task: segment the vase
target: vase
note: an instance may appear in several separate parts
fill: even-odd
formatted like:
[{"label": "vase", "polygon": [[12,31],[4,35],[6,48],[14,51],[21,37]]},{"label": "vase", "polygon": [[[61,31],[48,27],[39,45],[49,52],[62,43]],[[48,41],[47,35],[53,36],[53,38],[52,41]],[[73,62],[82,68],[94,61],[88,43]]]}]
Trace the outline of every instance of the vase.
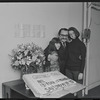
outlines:
[{"label": "vase", "polygon": [[20,76],[21,81],[23,77],[24,73],[25,74],[21,69]]},{"label": "vase", "polygon": [[25,74],[27,74],[27,69],[26,71],[23,67],[20,71],[20,76],[21,80],[23,76]]},{"label": "vase", "polygon": [[[28,74],[26,70],[26,72],[23,72],[23,70],[21,70],[20,77],[21,80],[23,80],[23,75]],[[25,82],[25,86],[26,90],[29,90],[29,88]]]}]

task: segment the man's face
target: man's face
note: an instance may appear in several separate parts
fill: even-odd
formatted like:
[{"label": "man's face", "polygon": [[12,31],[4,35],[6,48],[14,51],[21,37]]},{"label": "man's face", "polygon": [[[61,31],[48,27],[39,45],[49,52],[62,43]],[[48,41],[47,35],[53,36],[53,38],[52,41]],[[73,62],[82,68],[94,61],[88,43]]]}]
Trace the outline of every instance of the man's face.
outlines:
[{"label": "man's face", "polygon": [[68,41],[68,31],[62,30],[59,36],[59,38],[61,42],[65,42]]}]

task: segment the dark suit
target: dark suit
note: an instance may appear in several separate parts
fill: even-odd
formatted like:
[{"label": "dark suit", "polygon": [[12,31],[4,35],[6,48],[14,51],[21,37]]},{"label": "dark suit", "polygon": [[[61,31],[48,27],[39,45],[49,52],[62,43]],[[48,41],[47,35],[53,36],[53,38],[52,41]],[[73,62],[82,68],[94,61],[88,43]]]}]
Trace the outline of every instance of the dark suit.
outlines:
[{"label": "dark suit", "polygon": [[60,60],[60,64],[59,62],[60,66],[60,72],[64,74],[65,74],[65,66],[66,68],[65,63],[67,60],[68,54],[67,50],[68,50],[67,46],[68,48],[67,44],[68,45],[66,42],[66,47],[63,46],[61,42],[60,41],[61,46],[59,50],[58,51],[59,58]]}]

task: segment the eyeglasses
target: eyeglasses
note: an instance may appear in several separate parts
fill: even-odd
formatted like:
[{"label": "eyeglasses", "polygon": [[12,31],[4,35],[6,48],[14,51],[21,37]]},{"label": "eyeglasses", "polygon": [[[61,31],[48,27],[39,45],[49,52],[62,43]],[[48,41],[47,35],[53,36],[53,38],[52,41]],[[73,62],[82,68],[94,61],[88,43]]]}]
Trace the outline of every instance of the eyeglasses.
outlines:
[{"label": "eyeglasses", "polygon": [[69,35],[60,34],[60,36],[68,37],[67,36]]}]

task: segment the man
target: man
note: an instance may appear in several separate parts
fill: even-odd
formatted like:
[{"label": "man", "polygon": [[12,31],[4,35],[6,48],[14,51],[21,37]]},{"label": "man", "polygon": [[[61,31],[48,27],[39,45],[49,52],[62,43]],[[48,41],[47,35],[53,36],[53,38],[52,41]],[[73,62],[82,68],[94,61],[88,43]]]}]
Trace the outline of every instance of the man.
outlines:
[{"label": "man", "polygon": [[[68,41],[69,43],[68,34],[68,29],[64,28],[61,28],[58,33],[58,37],[61,45],[60,50],[59,48],[58,53],[60,61],[60,72],[64,74],[65,74],[65,65],[66,59],[65,58],[67,58],[68,53],[67,55],[67,48],[68,50],[67,45]],[[66,57],[65,57],[65,56],[66,56]]]},{"label": "man", "polygon": [[[64,28],[61,28],[58,33],[58,37],[54,37],[51,41],[54,39],[57,39],[58,40],[60,44],[60,48],[58,49],[55,43],[56,50],[58,54],[59,60],[60,72],[64,74],[65,74],[65,63],[66,59],[64,58],[68,58],[64,56],[67,56],[67,44],[69,40],[68,37],[68,29]],[[51,47],[51,45],[50,43],[44,51],[46,56],[46,61],[49,55],[49,47]]]}]

